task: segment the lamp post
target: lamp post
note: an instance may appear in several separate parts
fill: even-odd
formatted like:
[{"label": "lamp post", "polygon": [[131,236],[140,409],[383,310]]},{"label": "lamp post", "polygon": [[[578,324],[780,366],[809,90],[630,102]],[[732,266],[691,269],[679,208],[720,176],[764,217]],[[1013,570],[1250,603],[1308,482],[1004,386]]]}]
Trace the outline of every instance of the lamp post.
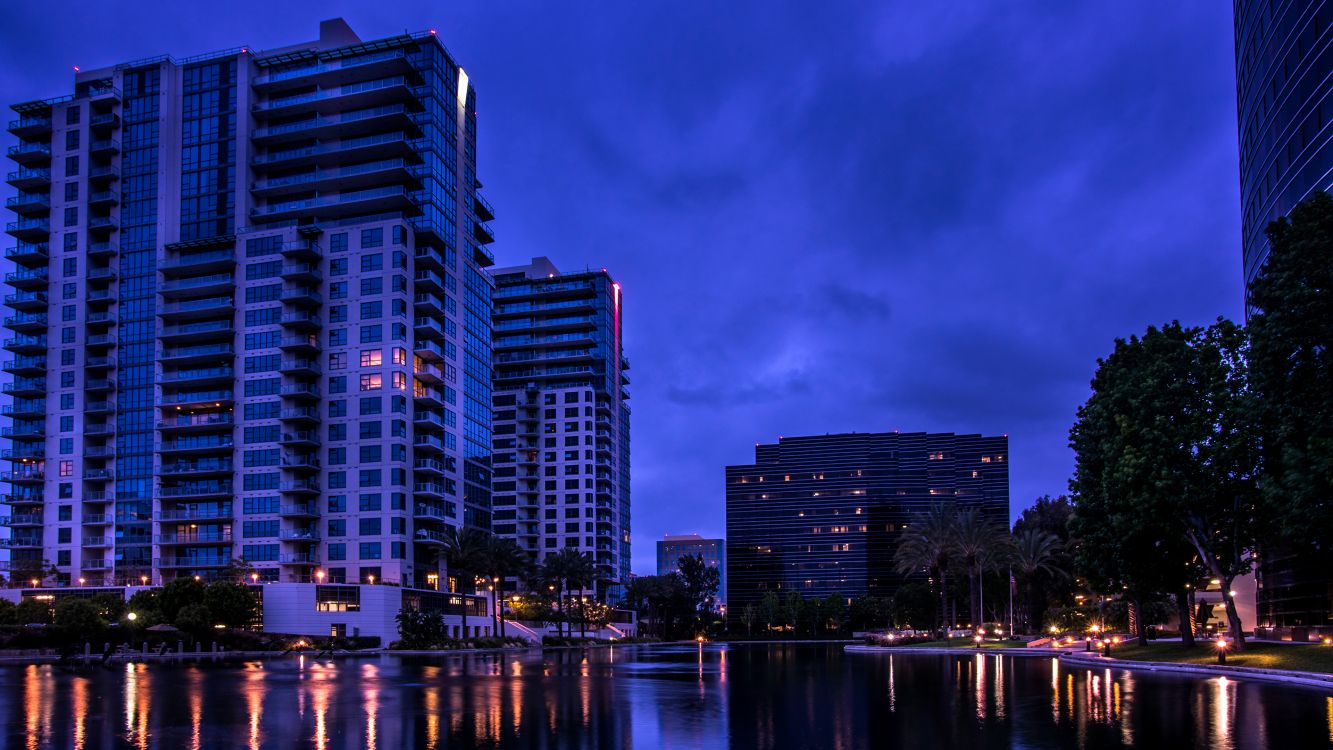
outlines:
[{"label": "lamp post", "polygon": [[1226,652],[1229,646],[1228,641],[1224,638],[1220,637],[1216,642],[1218,658],[1216,662],[1220,665],[1226,665]]}]

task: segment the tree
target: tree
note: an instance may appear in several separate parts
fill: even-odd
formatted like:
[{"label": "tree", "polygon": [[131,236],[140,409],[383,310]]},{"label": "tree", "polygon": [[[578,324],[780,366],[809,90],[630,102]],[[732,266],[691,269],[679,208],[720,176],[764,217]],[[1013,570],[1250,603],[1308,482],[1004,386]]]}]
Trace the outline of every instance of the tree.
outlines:
[{"label": "tree", "polygon": [[126,600],[118,593],[105,592],[93,596],[89,600],[96,608],[100,617],[107,622],[114,622],[119,619],[126,610]]},{"label": "tree", "polygon": [[712,610],[715,598],[720,586],[720,573],[717,567],[708,565],[700,555],[684,555],[678,558],[678,571],[685,589],[686,595],[695,610],[695,615],[701,619]]},{"label": "tree", "polygon": [[1005,540],[1005,534],[999,525],[986,519],[977,508],[967,508],[958,513],[953,530],[953,544],[958,557],[965,567],[971,583],[970,601],[971,605],[971,621],[974,628],[984,623],[984,608],[982,578],[985,572],[994,568],[996,563],[1001,559],[999,550]]},{"label": "tree", "polygon": [[[444,545],[439,554],[448,571],[461,584],[465,583],[465,577],[475,574],[477,567],[483,563],[490,534],[472,527],[458,527],[450,525],[446,527],[443,536]],[[463,631],[466,635],[468,628],[468,607],[465,600],[462,611]]]},{"label": "tree", "polygon": [[847,615],[847,605],[846,598],[834,592],[825,598],[819,607],[820,624],[826,630],[831,630],[836,634],[845,623]]},{"label": "tree", "polygon": [[1333,493],[1333,387],[1333,263],[1333,198],[1320,191],[1293,209],[1289,217],[1271,223],[1267,232],[1271,248],[1266,264],[1249,289],[1249,372],[1255,400],[1263,472],[1258,486],[1269,511],[1267,515],[1281,520],[1280,539],[1289,549],[1322,562],[1329,556],[1328,540],[1333,538],[1333,515],[1328,512]]},{"label": "tree", "polygon": [[77,597],[65,597],[56,604],[54,612],[54,624],[69,640],[90,640],[98,636],[106,627],[106,622],[102,617],[96,604],[88,599]]},{"label": "tree", "polygon": [[424,610],[403,608],[396,615],[401,645],[406,648],[419,649],[440,648],[447,640],[447,631],[442,612],[438,610]]},{"label": "tree", "polygon": [[[1140,611],[1148,600],[1165,593],[1178,593],[1197,578],[1197,552],[1190,546],[1181,512],[1181,501],[1197,488],[1198,457],[1194,453],[1206,428],[1200,415],[1206,408],[1199,356],[1194,343],[1200,331],[1172,323],[1161,328],[1150,327],[1143,336],[1117,340],[1112,354],[1098,363],[1090,398],[1080,409],[1069,441],[1075,452],[1073,532],[1080,538],[1079,569],[1099,590],[1122,592]],[[1137,620],[1139,642],[1147,644],[1143,617]]]},{"label": "tree", "polygon": [[169,582],[161,588],[157,598],[158,607],[165,621],[180,626],[176,619],[182,608],[193,605],[203,605],[205,592],[205,585],[191,577],[180,577]]},{"label": "tree", "polygon": [[847,616],[848,622],[853,631],[866,630],[891,626],[893,617],[893,604],[891,599],[872,596],[860,596],[852,599]]},{"label": "tree", "polygon": [[1044,610],[1053,606],[1068,606],[1073,604],[1077,580],[1073,573],[1075,569],[1075,555],[1078,548],[1078,539],[1071,535],[1070,526],[1075,511],[1067,496],[1040,496],[1031,506],[1025,509],[1013,526],[1012,535],[1014,539],[1029,531],[1045,532],[1056,540],[1056,546],[1049,554],[1050,572],[1039,571],[1023,583],[1026,592],[1023,597],[1028,629],[1038,628],[1044,620]]},{"label": "tree", "polygon": [[228,580],[220,580],[209,584],[205,589],[203,602],[216,622],[230,628],[248,628],[253,624],[259,614],[260,602],[258,598],[249,587],[241,583]]},{"label": "tree", "polygon": [[1033,526],[1029,526],[1013,534],[1013,566],[1023,587],[1022,600],[1025,606],[1024,621],[1029,631],[1040,623],[1044,602],[1039,601],[1036,594],[1038,582],[1041,578],[1054,579],[1068,578],[1068,571],[1058,567],[1058,555],[1063,546],[1055,535]]},{"label": "tree", "polygon": [[17,607],[14,602],[7,599],[0,599],[0,625],[15,625],[19,623]]},{"label": "tree", "polygon": [[505,537],[489,536],[483,557],[482,571],[492,580],[492,614],[495,626],[494,633],[504,636],[504,614],[502,601],[504,597],[504,584],[508,579],[522,576],[528,573],[532,567],[532,560],[528,553],[513,540]]},{"label": "tree", "polygon": [[181,607],[177,612],[174,621],[175,626],[196,638],[200,637],[211,629],[214,623],[213,618],[207,606],[201,603],[192,603]]},{"label": "tree", "polygon": [[783,624],[781,620],[781,602],[775,591],[766,591],[761,599],[760,606],[760,620],[765,623],[767,630],[771,630]]},{"label": "tree", "polygon": [[946,603],[949,570],[955,550],[954,539],[956,524],[956,516],[951,505],[939,503],[933,505],[923,514],[915,518],[900,535],[898,548],[895,552],[895,566],[898,573],[907,574],[926,572],[938,589],[939,603],[940,631],[947,630],[947,609]]},{"label": "tree", "polygon": [[52,620],[52,610],[48,602],[36,599],[22,599],[16,607],[16,616],[18,623],[22,625],[37,624],[50,624]]},{"label": "tree", "polygon": [[136,624],[143,627],[148,627],[163,622],[164,618],[161,612],[159,598],[157,589],[141,589],[131,596],[125,605],[125,611],[136,613]]},{"label": "tree", "polygon": [[925,583],[911,582],[901,585],[893,596],[892,611],[894,622],[897,627],[924,630],[934,626],[937,620],[936,605],[937,599]]},{"label": "tree", "polygon": [[747,604],[742,610],[739,618],[741,622],[746,628],[747,636],[752,635],[752,629],[754,624],[759,621],[759,612],[757,607],[753,604]]},{"label": "tree", "polygon": [[[553,554],[548,554],[543,563],[543,574],[546,579],[554,582],[557,589],[557,604],[562,623],[566,619],[565,602],[567,590],[581,590],[585,587],[592,584],[595,577],[595,566],[590,556],[570,548],[564,548]],[[565,635],[562,628],[559,635]]]}]

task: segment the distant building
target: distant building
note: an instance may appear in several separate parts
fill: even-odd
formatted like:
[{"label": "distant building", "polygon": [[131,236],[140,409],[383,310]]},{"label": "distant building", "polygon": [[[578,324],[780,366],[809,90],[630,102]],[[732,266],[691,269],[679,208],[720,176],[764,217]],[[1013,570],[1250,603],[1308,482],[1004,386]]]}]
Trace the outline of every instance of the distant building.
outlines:
[{"label": "distant building", "polygon": [[621,348],[621,286],[604,270],[561,274],[547,257],[537,257],[529,265],[489,270],[494,279],[493,398],[494,533],[514,539],[537,560],[566,547],[594,557],[598,570],[597,595],[616,600],[629,573],[630,487],[628,363]]},{"label": "distant building", "polygon": [[996,522],[1007,524],[1009,503],[1009,454],[1007,436],[910,433],[856,433],[779,439],[778,443],[755,445],[755,463],[726,468],[728,606],[732,618],[771,591],[783,596],[793,591],[805,597],[892,595],[905,578],[894,571],[893,561],[899,531],[933,503],[952,502],[963,508],[974,507]]},{"label": "distant building", "polygon": [[720,605],[725,605],[727,600],[726,579],[726,552],[724,539],[708,539],[696,534],[666,535],[664,539],[657,542],[657,575],[664,575],[677,571],[679,558],[686,555],[700,556],[708,565],[719,568],[721,575],[721,584],[716,601]]}]

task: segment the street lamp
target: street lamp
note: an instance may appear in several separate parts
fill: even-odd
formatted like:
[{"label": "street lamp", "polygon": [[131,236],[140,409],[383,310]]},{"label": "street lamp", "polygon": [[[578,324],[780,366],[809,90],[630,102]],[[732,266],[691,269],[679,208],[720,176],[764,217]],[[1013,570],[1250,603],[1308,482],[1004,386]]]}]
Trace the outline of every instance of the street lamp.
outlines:
[{"label": "street lamp", "polygon": [[315,570],[315,576],[318,583],[322,583],[325,573],[321,570]]},{"label": "street lamp", "polygon": [[368,581],[370,585],[374,585],[375,579],[375,575],[373,574],[368,574]]},{"label": "street lamp", "polygon": [[79,579],[78,579],[80,587],[82,587],[86,584],[86,579],[83,577],[79,577]]},{"label": "street lamp", "polygon": [[983,639],[981,635],[978,634],[973,637],[976,649],[981,649]]},{"label": "street lamp", "polygon": [[130,623],[134,623],[138,617],[136,612],[130,612],[126,614],[126,618]]},{"label": "street lamp", "polygon": [[252,572],[250,578],[251,576],[252,583],[257,583],[258,578],[259,576],[257,572]]}]

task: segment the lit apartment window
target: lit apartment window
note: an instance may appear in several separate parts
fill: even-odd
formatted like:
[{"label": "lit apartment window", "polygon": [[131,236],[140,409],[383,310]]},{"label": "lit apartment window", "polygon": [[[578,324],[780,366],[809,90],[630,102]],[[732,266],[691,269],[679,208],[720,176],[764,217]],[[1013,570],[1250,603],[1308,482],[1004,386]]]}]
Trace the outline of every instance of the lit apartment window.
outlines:
[{"label": "lit apartment window", "polygon": [[364,350],[360,352],[360,367],[369,367],[380,366],[382,362],[382,350],[378,349]]}]

